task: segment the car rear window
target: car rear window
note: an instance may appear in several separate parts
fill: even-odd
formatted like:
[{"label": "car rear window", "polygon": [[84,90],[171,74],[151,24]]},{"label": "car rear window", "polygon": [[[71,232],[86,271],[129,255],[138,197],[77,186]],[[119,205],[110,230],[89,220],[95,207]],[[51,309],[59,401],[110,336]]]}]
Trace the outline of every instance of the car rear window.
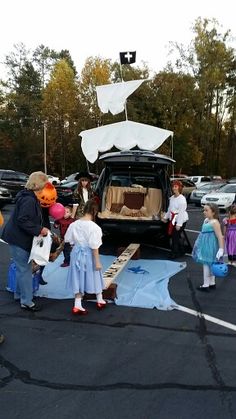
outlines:
[{"label": "car rear window", "polygon": [[192,181],[184,179],[180,179],[180,180],[183,185],[183,186],[188,187],[195,187],[195,183]]},{"label": "car rear window", "polygon": [[26,182],[28,178],[28,176],[23,174],[11,173],[3,173],[1,179],[7,181],[11,181]]},{"label": "car rear window", "polygon": [[228,184],[226,185],[221,188],[220,188],[219,192],[223,192],[224,194],[224,192],[229,193],[236,193],[236,184]]},{"label": "car rear window", "polygon": [[116,174],[118,175],[112,175],[109,182],[111,186],[114,186],[129,187],[132,185],[138,185],[147,188],[159,188],[160,186],[157,177],[153,176],[149,176],[134,174],[124,175],[120,175]]},{"label": "car rear window", "polygon": [[211,178],[209,177],[202,177],[201,180],[201,182],[210,182],[211,180]]}]

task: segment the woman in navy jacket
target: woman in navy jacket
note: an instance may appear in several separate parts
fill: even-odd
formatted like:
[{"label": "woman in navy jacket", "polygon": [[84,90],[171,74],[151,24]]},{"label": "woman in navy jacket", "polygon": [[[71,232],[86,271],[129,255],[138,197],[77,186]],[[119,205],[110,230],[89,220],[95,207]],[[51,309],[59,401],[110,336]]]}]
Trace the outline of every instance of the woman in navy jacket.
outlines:
[{"label": "woman in navy jacket", "polygon": [[2,235],[2,239],[10,245],[11,253],[16,266],[16,290],[14,296],[15,300],[20,300],[21,308],[30,311],[38,311],[39,307],[33,302],[32,277],[32,266],[28,261],[31,250],[33,238],[35,236],[41,235],[43,236],[47,235],[49,230],[42,225],[42,215],[40,205],[35,192],[42,190],[48,180],[47,176],[42,172],[33,172],[29,177],[24,190],[20,191],[16,196],[15,207],[13,212],[9,220],[4,227]]}]

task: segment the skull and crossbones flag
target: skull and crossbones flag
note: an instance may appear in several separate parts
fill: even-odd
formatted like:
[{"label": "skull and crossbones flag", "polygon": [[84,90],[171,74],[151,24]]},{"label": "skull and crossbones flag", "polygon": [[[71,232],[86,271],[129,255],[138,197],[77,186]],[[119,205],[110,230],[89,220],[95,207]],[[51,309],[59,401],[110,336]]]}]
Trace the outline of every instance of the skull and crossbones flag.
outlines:
[{"label": "skull and crossbones flag", "polygon": [[136,51],[131,51],[133,52],[128,51],[126,52],[120,52],[120,63],[123,64],[131,64],[135,63],[136,59]]}]

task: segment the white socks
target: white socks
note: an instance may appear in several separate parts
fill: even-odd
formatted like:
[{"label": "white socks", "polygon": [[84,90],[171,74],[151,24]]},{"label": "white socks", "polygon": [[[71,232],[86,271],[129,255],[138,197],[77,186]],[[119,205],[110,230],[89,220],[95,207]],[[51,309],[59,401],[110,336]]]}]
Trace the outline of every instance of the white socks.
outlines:
[{"label": "white socks", "polygon": [[215,285],[215,276],[213,276],[209,266],[204,264],[203,267],[203,272],[204,282],[203,287],[208,287],[214,285]]},{"label": "white socks", "polygon": [[102,293],[98,293],[97,295],[96,293],[97,302],[103,304],[105,304],[106,303],[102,296]]},{"label": "white socks", "polygon": [[81,311],[85,311],[85,310],[82,306],[82,300],[81,296],[80,298],[76,297],[78,298],[75,298],[74,307],[81,310]]}]

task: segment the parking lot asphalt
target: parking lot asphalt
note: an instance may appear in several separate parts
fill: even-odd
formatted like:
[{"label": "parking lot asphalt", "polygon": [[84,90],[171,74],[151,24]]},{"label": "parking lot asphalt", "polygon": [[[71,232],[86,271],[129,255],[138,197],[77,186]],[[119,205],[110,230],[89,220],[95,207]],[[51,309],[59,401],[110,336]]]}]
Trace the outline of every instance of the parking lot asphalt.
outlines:
[{"label": "parking lot asphalt", "polygon": [[[236,418],[236,376],[235,372],[236,334],[234,328],[236,324],[236,268],[231,267],[227,279],[217,279],[217,289],[208,293],[200,293],[195,288],[202,283],[202,267],[194,262],[186,255],[180,260],[187,261],[187,268],[170,279],[169,288],[171,297],[180,305],[193,311],[189,313],[178,310],[166,311],[125,307],[109,304],[106,310],[98,313],[93,302],[85,302],[90,314],[84,317],[73,317],[71,313],[72,300],[62,300],[40,299],[43,310],[37,313],[24,313],[13,300],[12,295],[5,290],[9,260],[9,249],[5,243],[0,243],[0,327],[7,339],[0,347],[0,416],[5,419],[23,418],[28,419],[38,419],[44,416],[50,419],[72,419],[76,418],[93,419],[100,417],[104,419],[177,419],[203,419],[211,417],[215,419]],[[141,259],[167,259],[168,252],[151,237],[141,239]],[[187,226],[189,240],[194,243],[203,220],[201,209],[189,206],[190,221]],[[127,238],[117,238],[112,240],[106,239],[101,251],[106,254],[114,254]],[[12,210],[12,205],[2,210],[6,220]],[[202,313],[213,317],[213,321],[207,320]],[[225,321],[223,327],[218,320]]]}]

